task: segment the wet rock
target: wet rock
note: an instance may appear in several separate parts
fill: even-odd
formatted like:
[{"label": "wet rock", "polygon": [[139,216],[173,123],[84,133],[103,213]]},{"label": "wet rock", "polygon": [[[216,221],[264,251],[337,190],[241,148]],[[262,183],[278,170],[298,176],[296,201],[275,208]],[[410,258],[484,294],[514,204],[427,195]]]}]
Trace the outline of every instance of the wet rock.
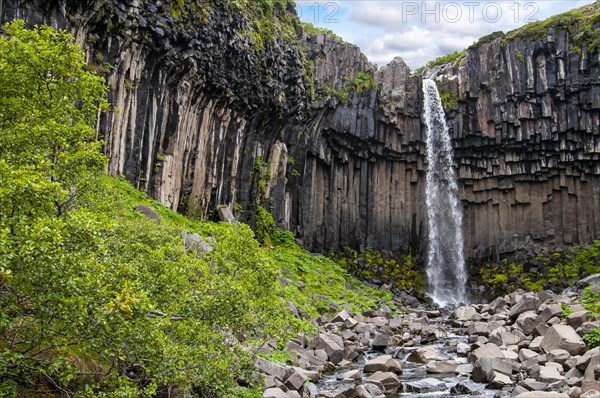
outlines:
[{"label": "wet rock", "polygon": [[434,374],[455,373],[456,369],[459,365],[456,361],[452,360],[448,360],[446,361],[432,361],[428,362],[425,366],[427,373]]},{"label": "wet rock", "polygon": [[515,398],[569,398],[569,395],[563,393],[553,392],[535,391],[532,391],[528,392],[522,393],[516,396]]},{"label": "wet rock", "polygon": [[404,383],[404,388],[406,392],[411,392],[418,393],[422,394],[427,393],[437,392],[446,390],[447,386],[443,381],[437,379],[431,378],[426,378],[418,381],[408,382]]},{"label": "wet rock", "polygon": [[368,373],[380,372],[392,372],[398,374],[402,374],[402,367],[400,363],[390,355],[381,355],[370,360],[366,363],[364,367],[364,371]]},{"label": "wet rock", "polygon": [[540,344],[541,348],[547,353],[556,349],[563,349],[567,351],[572,355],[578,355],[585,352],[585,344],[581,338],[571,326],[565,325],[555,325],[550,327],[544,336]]},{"label": "wet rock", "polygon": [[394,373],[390,372],[375,372],[367,378],[366,377],[365,381],[370,382],[376,382],[382,384],[386,393],[387,394],[395,392],[402,384],[400,382],[398,378]]},{"label": "wet rock", "polygon": [[479,391],[476,385],[470,381],[468,380],[463,380],[461,381],[460,381],[454,386],[450,389],[450,392],[454,394],[463,394],[474,395],[478,393]]},{"label": "wet rock", "polygon": [[420,348],[414,351],[408,356],[407,360],[411,362],[422,363],[424,364],[433,361],[443,361],[451,359],[447,354],[443,353],[440,349],[434,346],[428,346]]},{"label": "wet rock", "polygon": [[372,340],[371,345],[371,346],[374,350],[381,351],[385,350],[390,344],[391,335],[381,333],[377,335],[376,335],[374,339]]}]

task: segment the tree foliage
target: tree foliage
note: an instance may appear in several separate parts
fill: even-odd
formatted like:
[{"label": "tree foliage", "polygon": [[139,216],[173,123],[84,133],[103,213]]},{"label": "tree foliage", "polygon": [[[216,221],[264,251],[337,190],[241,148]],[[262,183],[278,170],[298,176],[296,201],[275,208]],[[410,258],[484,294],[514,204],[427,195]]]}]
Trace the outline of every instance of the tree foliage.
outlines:
[{"label": "tree foliage", "polygon": [[278,267],[257,242],[252,231],[245,225],[220,227],[211,232],[217,241],[211,253],[192,252],[183,245],[181,225],[165,218],[159,224],[134,211],[124,183],[104,177],[101,143],[95,139],[96,114],[107,107],[103,79],[86,70],[82,52],[68,33],[41,26],[28,31],[21,20],[6,25],[0,43],[0,396],[22,396],[34,392],[41,395],[130,397],[151,396],[160,390],[191,391],[201,396],[229,396],[239,376],[252,383],[251,366],[254,349],[268,339],[294,332],[282,301],[277,295]]}]

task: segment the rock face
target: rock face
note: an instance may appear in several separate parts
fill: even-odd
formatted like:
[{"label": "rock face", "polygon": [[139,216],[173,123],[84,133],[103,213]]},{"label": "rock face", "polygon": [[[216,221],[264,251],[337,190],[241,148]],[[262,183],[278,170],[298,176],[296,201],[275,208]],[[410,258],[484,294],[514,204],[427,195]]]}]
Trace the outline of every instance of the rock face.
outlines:
[{"label": "rock face", "polygon": [[[289,29],[274,40],[256,33],[251,17],[225,2],[203,2],[201,7],[184,1],[183,9],[171,9],[172,2],[143,2],[136,0],[32,1],[0,0],[1,21],[24,18],[28,24],[45,23],[70,30],[85,50],[92,69],[105,75],[110,88],[109,99],[117,110],[102,116],[98,131],[105,136],[110,174],[123,176],[171,208],[205,218],[214,217],[223,204],[236,211],[237,220],[253,223],[257,203],[271,210],[278,225],[295,232],[309,249],[317,251],[348,246],[423,253],[426,233],[425,184],[425,130],[421,120],[422,106],[421,81],[399,57],[378,71],[356,47],[322,34],[304,34],[291,7],[274,9],[273,17],[284,22]],[[600,237],[600,213],[596,209],[600,199],[600,93],[598,52],[572,52],[568,31],[558,30],[539,40],[502,41],[499,37],[469,50],[458,67],[452,65],[425,72],[439,81],[451,123],[464,217],[464,232],[467,258],[546,246],[584,244]],[[374,77],[372,84],[363,84],[366,74]]]}]

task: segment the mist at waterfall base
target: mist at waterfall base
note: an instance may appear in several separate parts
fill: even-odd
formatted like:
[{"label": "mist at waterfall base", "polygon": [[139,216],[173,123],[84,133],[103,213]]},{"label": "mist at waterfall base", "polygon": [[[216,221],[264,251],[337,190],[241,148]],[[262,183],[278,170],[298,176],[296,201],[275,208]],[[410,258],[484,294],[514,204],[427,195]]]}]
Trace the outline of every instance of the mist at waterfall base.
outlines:
[{"label": "mist at waterfall base", "polygon": [[427,276],[430,296],[439,306],[456,305],[467,302],[466,293],[466,285],[467,279],[463,248],[464,244],[462,230],[462,213],[457,194],[458,189],[455,174],[453,155],[448,128],[440,96],[434,81],[426,78],[423,82],[424,104],[424,116],[427,129],[427,153],[428,169],[426,179],[426,201],[428,216],[428,253]]}]

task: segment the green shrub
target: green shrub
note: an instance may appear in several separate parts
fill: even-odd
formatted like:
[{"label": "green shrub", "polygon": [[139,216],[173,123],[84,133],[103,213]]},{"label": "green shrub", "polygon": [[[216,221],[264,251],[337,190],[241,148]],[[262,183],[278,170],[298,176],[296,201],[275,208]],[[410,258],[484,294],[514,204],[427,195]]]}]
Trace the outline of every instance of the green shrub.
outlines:
[{"label": "green shrub", "polygon": [[590,332],[584,335],[583,338],[584,341],[588,350],[593,348],[600,347],[600,327],[597,327]]}]

